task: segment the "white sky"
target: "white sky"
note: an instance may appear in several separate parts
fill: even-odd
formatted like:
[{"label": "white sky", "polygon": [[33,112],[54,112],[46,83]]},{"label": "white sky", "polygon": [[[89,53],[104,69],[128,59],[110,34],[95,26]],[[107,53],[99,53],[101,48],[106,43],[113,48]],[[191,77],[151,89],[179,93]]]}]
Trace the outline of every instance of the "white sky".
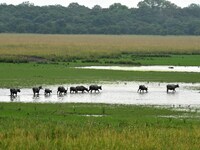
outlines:
[{"label": "white sky", "polygon": [[[112,4],[117,3],[122,3],[120,4],[126,5],[130,8],[135,7],[137,7],[138,2],[139,2],[144,0],[0,0],[0,3],[3,3],[17,5],[25,1],[29,1],[30,3],[34,3],[34,4],[39,6],[48,5],[52,5],[59,4],[64,6],[68,6],[69,4],[73,2],[77,2],[78,4],[87,6],[87,7],[91,8],[95,5],[100,5],[101,7],[106,8],[108,7]],[[170,1],[181,7],[187,7],[190,3],[200,4],[200,0],[167,0]]]}]

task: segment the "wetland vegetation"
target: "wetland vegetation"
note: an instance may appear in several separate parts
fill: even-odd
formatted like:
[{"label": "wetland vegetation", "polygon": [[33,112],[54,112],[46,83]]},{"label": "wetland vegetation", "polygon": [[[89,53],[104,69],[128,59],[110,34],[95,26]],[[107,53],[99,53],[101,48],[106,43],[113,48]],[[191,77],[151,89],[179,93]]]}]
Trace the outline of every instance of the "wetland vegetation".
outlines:
[{"label": "wetland vegetation", "polygon": [[101,70],[81,69],[71,68],[64,64],[40,64],[34,63],[20,64],[4,63],[0,63],[0,87],[5,88],[19,87],[20,88],[27,87],[31,87],[37,85],[49,85],[73,83],[75,84],[84,83],[92,83],[104,81],[137,81],[160,82],[186,82],[191,83],[200,82],[200,73],[191,73],[185,72],[187,73],[175,72],[159,72],[127,71]]},{"label": "wetland vegetation", "polygon": [[0,68],[1,72],[0,77],[1,82],[0,87],[23,86],[29,86],[45,84],[78,83],[100,81],[111,81],[122,80],[133,81],[131,80],[140,81],[178,82],[199,82],[200,77],[199,73],[176,73],[150,72],[126,71],[88,70],[75,69],[69,67],[97,65],[138,65],[169,65],[200,66],[200,37],[194,36],[145,36],[123,35],[119,36],[109,35],[51,35],[29,34],[1,34],[0,39]]},{"label": "wetland vegetation", "polygon": [[90,104],[39,104],[31,103],[27,104],[23,103],[1,103],[0,106],[0,147],[3,149],[79,149],[157,149],[198,149],[200,133],[199,123],[200,123],[198,110],[194,112],[179,111],[175,111],[171,109],[138,106],[120,105]]},{"label": "wetland vegetation", "polygon": [[[179,82],[200,82],[200,73],[163,72],[116,71],[110,70],[87,70],[72,68],[77,66],[100,65],[174,65],[199,66],[200,50],[200,37],[194,36],[144,36],[80,35],[49,35],[27,34],[1,34],[0,39],[0,88],[23,87],[31,87],[37,85],[48,85],[72,83],[92,83],[102,81],[138,81]],[[200,130],[199,125],[199,111],[191,112],[182,111],[178,112],[173,110],[149,107],[122,105],[88,104],[71,104],[67,103],[57,104],[15,103],[0,103],[0,149],[67,149],[98,149],[199,149]]]}]

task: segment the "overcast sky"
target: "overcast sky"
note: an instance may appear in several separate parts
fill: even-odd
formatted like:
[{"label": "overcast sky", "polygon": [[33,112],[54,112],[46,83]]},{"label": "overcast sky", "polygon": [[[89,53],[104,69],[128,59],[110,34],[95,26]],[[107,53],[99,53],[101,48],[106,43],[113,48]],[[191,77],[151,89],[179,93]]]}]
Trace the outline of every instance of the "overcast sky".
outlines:
[{"label": "overcast sky", "polygon": [[[143,0],[0,0],[0,3],[12,4],[17,5],[25,1],[28,1],[35,4],[36,5],[42,6],[45,5],[52,5],[59,4],[64,6],[68,6],[70,3],[75,2],[76,2],[81,5],[84,5],[91,8],[95,5],[99,5],[104,8],[106,8],[110,6],[111,4],[116,3],[120,3],[124,5],[126,5],[130,8],[135,7],[137,7],[138,2]],[[190,3],[200,4],[200,0],[167,0],[170,1],[181,7],[187,7]]]}]

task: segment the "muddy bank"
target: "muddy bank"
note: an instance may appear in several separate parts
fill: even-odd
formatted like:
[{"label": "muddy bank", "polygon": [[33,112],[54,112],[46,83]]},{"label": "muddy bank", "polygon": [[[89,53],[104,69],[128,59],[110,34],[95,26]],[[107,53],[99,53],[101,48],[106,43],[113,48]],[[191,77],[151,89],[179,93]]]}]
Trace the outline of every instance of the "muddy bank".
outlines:
[{"label": "muddy bank", "polygon": [[[70,94],[69,92],[65,95],[61,96],[57,95],[57,86],[45,86],[53,90],[52,94],[49,96],[44,96],[44,90],[41,90],[39,97],[34,97],[33,94],[32,89],[21,89],[21,91],[16,98],[9,97],[10,93],[9,89],[0,89],[0,102],[31,102],[54,103],[98,103],[117,104],[121,104],[156,105],[172,105],[176,107],[184,106],[188,107],[193,105],[196,106],[200,105],[200,94],[198,90],[194,90],[194,87],[200,87],[200,83],[194,84],[180,83],[180,88],[177,89],[176,92],[172,92],[166,93],[166,87],[167,83],[156,83],[134,82],[117,82],[113,83],[101,83],[103,90],[99,93],[84,93]],[[147,93],[139,93],[137,92],[139,84],[144,84],[148,86],[149,92]],[[77,85],[64,85],[66,87],[75,86]],[[87,88],[90,84],[84,84]]]}]

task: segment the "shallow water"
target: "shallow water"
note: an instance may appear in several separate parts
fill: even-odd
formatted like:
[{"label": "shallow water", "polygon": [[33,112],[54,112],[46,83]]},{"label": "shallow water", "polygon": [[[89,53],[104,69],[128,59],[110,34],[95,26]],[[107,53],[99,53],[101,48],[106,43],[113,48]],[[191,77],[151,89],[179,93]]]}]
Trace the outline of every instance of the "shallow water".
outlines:
[{"label": "shallow water", "polygon": [[131,71],[152,71],[169,72],[200,72],[200,67],[198,66],[136,66],[132,67],[118,66],[89,66],[85,67],[79,67],[77,68],[88,69],[93,69],[110,70],[114,70]]},{"label": "shallow water", "polygon": [[[99,93],[84,93],[70,94],[69,91],[66,95],[60,96],[57,95],[57,86],[48,86],[48,88],[52,89],[53,93],[49,96],[44,96],[44,90],[41,90],[39,97],[33,97],[32,89],[21,89],[21,91],[16,98],[11,98],[9,89],[0,89],[0,102],[31,102],[54,103],[97,103],[120,104],[125,104],[148,105],[163,105],[184,106],[186,107],[191,106],[200,106],[200,94],[198,90],[191,90],[195,87],[200,87],[200,83],[196,84],[181,83],[179,84],[180,88],[176,89],[176,92],[172,92],[168,93],[166,91],[166,87],[167,83],[155,83],[133,82],[117,82],[113,83],[105,83],[101,84],[102,86],[102,91]],[[148,86],[149,92],[147,93],[139,93],[137,92],[139,84],[144,84]],[[78,85],[64,85],[65,87],[76,86]],[[85,84],[84,86],[88,87],[90,84]]]}]

